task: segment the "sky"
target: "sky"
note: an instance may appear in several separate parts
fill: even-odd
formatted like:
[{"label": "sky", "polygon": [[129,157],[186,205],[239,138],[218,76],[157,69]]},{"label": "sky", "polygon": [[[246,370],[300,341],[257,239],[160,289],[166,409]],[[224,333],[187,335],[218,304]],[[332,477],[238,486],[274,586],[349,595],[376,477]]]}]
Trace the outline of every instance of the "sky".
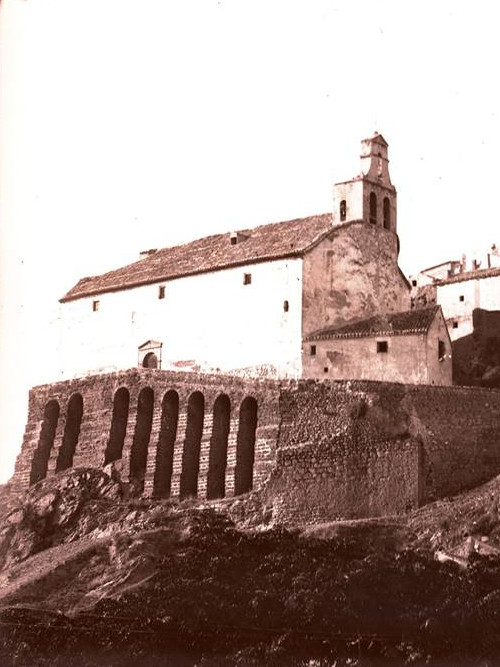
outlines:
[{"label": "sky", "polygon": [[401,243],[400,266],[407,275],[467,251],[500,243],[497,185],[500,144],[498,64],[500,60],[496,4],[488,1],[272,0],[2,0],[0,18],[0,483],[11,476],[24,431],[29,387],[58,379],[59,299],[80,277],[101,273],[137,259],[141,250],[178,244],[202,236],[332,210],[332,184],[359,174],[360,140],[379,130],[389,143],[390,173],[398,192],[398,231]]}]

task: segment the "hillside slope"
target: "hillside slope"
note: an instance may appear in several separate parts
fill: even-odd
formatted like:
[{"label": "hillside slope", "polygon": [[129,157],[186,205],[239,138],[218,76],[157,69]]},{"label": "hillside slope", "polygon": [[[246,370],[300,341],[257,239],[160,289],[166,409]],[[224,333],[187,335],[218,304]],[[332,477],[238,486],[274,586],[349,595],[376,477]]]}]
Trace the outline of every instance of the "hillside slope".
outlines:
[{"label": "hillside slope", "polygon": [[407,517],[333,523],[287,531],[275,526],[254,497],[247,500],[254,516],[229,502],[207,507],[145,500],[123,501],[121,488],[102,471],[77,468],[35,485],[24,498],[12,503],[0,518],[0,609],[1,635],[0,664],[31,665],[197,665],[339,665],[406,664],[493,665],[500,652],[500,560],[495,552],[500,540],[497,511],[500,488],[499,478],[461,497],[422,508]]}]

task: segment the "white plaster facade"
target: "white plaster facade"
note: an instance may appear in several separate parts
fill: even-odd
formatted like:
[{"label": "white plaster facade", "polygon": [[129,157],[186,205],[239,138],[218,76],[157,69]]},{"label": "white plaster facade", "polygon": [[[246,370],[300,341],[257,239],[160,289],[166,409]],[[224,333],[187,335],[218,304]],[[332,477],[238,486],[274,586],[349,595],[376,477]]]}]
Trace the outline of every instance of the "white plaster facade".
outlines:
[{"label": "white plaster facade", "polygon": [[[214,371],[245,373],[250,367],[252,375],[299,377],[301,373],[302,258],[290,258],[225,269],[77,299],[61,304],[61,321],[64,332],[61,338],[61,377],[68,378],[98,372],[107,372],[137,366],[139,347],[149,339],[162,343],[162,369]],[[165,298],[159,299],[159,286],[165,286]],[[244,274],[251,274],[251,284],[244,284]]]}]

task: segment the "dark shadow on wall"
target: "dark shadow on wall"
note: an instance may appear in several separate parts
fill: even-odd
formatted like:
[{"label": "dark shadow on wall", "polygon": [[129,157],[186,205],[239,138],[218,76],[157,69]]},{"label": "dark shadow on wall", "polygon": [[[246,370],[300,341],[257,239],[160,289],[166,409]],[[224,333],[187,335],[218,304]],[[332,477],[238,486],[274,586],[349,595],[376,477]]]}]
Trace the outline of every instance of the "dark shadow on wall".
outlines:
[{"label": "dark shadow on wall", "polygon": [[453,363],[453,383],[457,385],[489,387],[490,388],[500,388],[500,311],[489,311],[476,308],[473,312],[473,333],[453,341],[452,345]]}]

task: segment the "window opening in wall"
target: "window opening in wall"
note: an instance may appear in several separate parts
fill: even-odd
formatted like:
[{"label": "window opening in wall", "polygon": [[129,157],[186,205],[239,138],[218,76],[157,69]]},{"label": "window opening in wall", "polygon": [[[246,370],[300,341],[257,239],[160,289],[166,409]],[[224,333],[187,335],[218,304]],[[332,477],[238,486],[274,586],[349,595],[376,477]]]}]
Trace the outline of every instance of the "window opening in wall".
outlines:
[{"label": "window opening in wall", "polygon": [[458,323],[457,321],[453,321],[452,326],[454,328],[458,328]]},{"label": "window opening in wall", "polygon": [[252,397],[246,397],[241,404],[239,414],[239,422],[237,438],[235,475],[235,485],[234,492],[236,496],[247,492],[251,490],[253,486],[253,471],[255,451],[255,440],[257,421],[257,401]]},{"label": "window opening in wall", "polygon": [[154,393],[151,388],[145,387],[139,393],[138,400],[136,422],[130,458],[130,473],[129,477],[132,484],[134,495],[140,495],[144,489],[144,481],[146,470],[148,449],[152,426],[154,402]]},{"label": "window opening in wall", "polygon": [[439,361],[443,361],[445,357],[446,351],[446,346],[444,341],[440,340],[438,340],[438,357]]},{"label": "window opening in wall", "polygon": [[104,465],[122,458],[122,452],[126,433],[128,417],[130,396],[128,390],[124,387],[122,387],[114,394],[112,419],[109,438],[106,449]]},{"label": "window opening in wall", "polygon": [[289,312],[289,301],[287,300],[285,300],[283,304],[283,308],[284,312]]},{"label": "window opening in wall", "polygon": [[383,201],[383,225],[385,229],[390,229],[390,202],[388,197],[385,197]]},{"label": "window opening in wall", "polygon": [[370,217],[370,221],[373,225],[377,223],[377,198],[374,192],[370,193],[369,204]]},{"label": "window opening in wall", "polygon": [[69,400],[68,404],[66,421],[62,444],[59,451],[56,466],[56,472],[62,471],[72,467],[74,455],[78,441],[83,413],[83,399],[81,394],[73,394]]},{"label": "window opening in wall", "polygon": [[388,342],[386,341],[377,341],[377,353],[387,353],[388,351]]},{"label": "window opening in wall", "polygon": [[340,203],[340,221],[345,221],[346,219],[346,200],[342,200]]},{"label": "window opening in wall", "polygon": [[460,295],[459,297],[459,301],[462,302],[464,302],[464,295]]},{"label": "window opening in wall", "polygon": [[160,285],[158,289],[158,299],[164,299],[165,297],[165,287],[164,285]]},{"label": "window opening in wall", "polygon": [[237,243],[237,236],[235,235],[230,237],[230,241],[231,245],[236,245]]},{"label": "window opening in wall", "polygon": [[412,282],[412,286],[415,287],[417,286],[417,280],[413,279]]},{"label": "window opening in wall", "polygon": [[145,356],[143,360],[143,364],[142,364],[144,368],[157,369],[158,367],[158,359],[155,353],[151,352],[150,352],[145,355]]},{"label": "window opening in wall", "polygon": [[225,478],[227,462],[227,457],[228,439],[230,427],[230,415],[231,407],[229,397],[224,394],[220,394],[215,401],[213,411],[213,419],[212,434],[210,442],[208,474],[207,477],[207,499],[223,498],[225,494]]},{"label": "window opening in wall", "polygon": [[324,367],[324,373],[328,373],[328,367]]},{"label": "window opening in wall", "polygon": [[99,300],[94,300],[92,303],[92,308],[93,312],[95,312],[99,311],[99,308],[100,304]]},{"label": "window opening in wall", "polygon": [[199,392],[195,392],[189,396],[188,404],[187,419],[185,437],[182,460],[182,468],[180,480],[180,499],[197,496],[201,441],[203,431],[204,411],[204,396]]},{"label": "window opening in wall", "polygon": [[33,456],[30,474],[30,485],[34,484],[40,480],[46,478],[50,455],[54,442],[59,416],[60,409],[59,404],[56,400],[51,400],[45,406],[42,425],[38,444]]},{"label": "window opening in wall", "polygon": [[245,273],[243,279],[243,284],[246,285],[250,285],[252,281],[252,275],[249,273]]},{"label": "window opening in wall", "polygon": [[310,356],[315,356],[316,354],[316,345],[311,345],[310,348]]}]

